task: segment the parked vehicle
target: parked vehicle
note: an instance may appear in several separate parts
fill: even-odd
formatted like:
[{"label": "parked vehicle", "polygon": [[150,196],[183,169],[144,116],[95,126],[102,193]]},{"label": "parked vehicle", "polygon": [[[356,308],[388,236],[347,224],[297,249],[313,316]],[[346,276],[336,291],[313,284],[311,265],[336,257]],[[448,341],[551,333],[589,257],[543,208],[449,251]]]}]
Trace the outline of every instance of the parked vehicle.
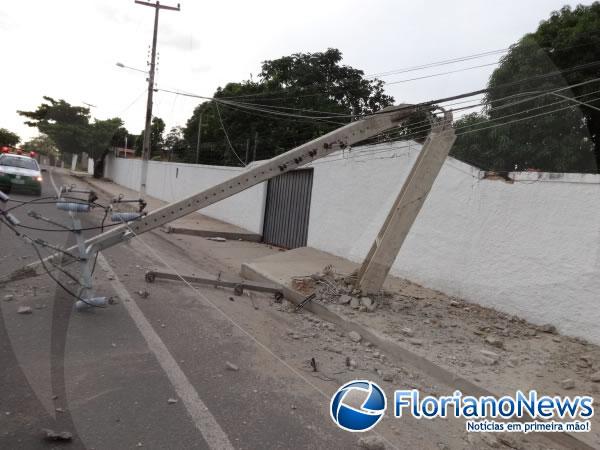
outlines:
[{"label": "parked vehicle", "polygon": [[31,192],[39,196],[42,191],[42,177],[41,170],[36,160],[28,156],[20,155],[9,153],[0,154],[0,189],[6,193],[14,189]]}]

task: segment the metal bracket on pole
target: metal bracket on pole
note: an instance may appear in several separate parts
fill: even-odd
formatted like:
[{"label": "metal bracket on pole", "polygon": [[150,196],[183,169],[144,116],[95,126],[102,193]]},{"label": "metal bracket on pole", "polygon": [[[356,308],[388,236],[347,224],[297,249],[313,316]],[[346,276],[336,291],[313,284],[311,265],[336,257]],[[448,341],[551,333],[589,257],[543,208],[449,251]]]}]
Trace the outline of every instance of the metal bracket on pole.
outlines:
[{"label": "metal bracket on pole", "polygon": [[103,307],[107,305],[108,301],[106,297],[92,297],[93,283],[93,274],[97,252],[93,246],[86,246],[86,242],[82,233],[82,224],[78,214],[90,212],[91,208],[90,203],[69,202],[62,198],[63,192],[74,192],[88,194],[90,199],[95,197],[94,191],[82,190],[77,190],[72,186],[68,189],[61,188],[57,203],[56,204],[57,208],[68,212],[73,225],[71,229],[75,236],[76,244],[73,248],[78,251],[79,261],[81,268],[79,280],[80,287],[77,293],[78,299],[75,304],[75,308],[79,311],[94,307]]},{"label": "metal bracket on pole", "polygon": [[433,127],[417,159],[396,199],[358,273],[356,287],[364,293],[376,293],[380,291],[393,263],[396,259],[400,249],[426,199],[441,168],[456,138],[452,123],[452,116],[451,112],[446,112],[442,121]]},{"label": "metal bracket on pole", "polygon": [[208,286],[233,288],[236,295],[242,295],[245,290],[249,290],[254,291],[274,294],[279,298],[284,296],[280,288],[274,285],[254,282],[250,282],[243,280],[224,280],[219,277],[215,278],[211,278],[192,276],[182,276],[170,273],[158,271],[147,271],[145,275],[146,282],[152,283],[157,279],[163,279],[177,281],[182,281],[194,284],[208,285]]}]

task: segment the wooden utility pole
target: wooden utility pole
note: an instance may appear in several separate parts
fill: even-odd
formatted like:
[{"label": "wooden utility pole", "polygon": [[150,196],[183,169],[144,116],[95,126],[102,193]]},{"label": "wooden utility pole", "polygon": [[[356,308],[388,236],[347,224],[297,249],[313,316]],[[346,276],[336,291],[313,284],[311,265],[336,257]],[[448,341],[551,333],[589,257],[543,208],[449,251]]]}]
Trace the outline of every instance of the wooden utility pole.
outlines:
[{"label": "wooden utility pole", "polygon": [[157,37],[159,13],[160,9],[180,11],[180,4],[175,7],[161,5],[159,1],[152,3],[144,1],[136,0],[134,3],[155,8],[155,14],[153,36],[150,67],[148,82],[148,92],[146,113],[144,135],[142,153],[141,179],[140,190],[140,195],[146,194],[146,184],[147,178],[148,162],[150,155],[151,133],[152,110],[153,106],[154,78],[155,74],[156,56]]}]

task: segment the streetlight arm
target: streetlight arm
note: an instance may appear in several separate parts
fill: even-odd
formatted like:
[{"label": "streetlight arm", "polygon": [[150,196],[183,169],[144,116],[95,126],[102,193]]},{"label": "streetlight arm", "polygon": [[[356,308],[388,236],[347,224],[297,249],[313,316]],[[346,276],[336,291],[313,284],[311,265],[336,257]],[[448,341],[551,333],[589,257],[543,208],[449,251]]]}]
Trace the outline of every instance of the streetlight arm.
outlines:
[{"label": "streetlight arm", "polygon": [[116,65],[117,66],[121,68],[125,68],[127,69],[136,71],[148,74],[148,71],[128,66],[120,62],[117,62]]}]

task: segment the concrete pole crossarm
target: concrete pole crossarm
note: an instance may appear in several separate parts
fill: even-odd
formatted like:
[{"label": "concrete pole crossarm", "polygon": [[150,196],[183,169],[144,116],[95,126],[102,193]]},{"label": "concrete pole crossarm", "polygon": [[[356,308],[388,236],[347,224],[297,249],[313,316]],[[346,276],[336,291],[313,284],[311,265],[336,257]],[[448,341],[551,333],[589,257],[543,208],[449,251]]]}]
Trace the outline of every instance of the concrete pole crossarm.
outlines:
[{"label": "concrete pole crossarm", "polygon": [[364,293],[376,293],[380,291],[393,263],[396,259],[401,247],[425,201],[442,166],[456,138],[452,123],[452,113],[446,113],[442,122],[432,129],[420,153],[365,259],[359,271],[356,286]]},{"label": "concrete pole crossarm", "polygon": [[[399,110],[373,115],[351,123],[253,167],[224,182],[153,211],[143,218],[115,228],[89,239],[85,243],[89,254],[129,240],[135,236],[152,230],[245,190],[267,180],[302,166],[390,129],[398,126],[416,110],[409,105],[401,105]],[[35,276],[44,272],[39,263],[35,263],[16,271],[0,280],[0,284],[9,280],[14,280],[13,276],[24,277]],[[49,260],[56,255],[50,255]],[[77,248],[73,247],[69,251]]]}]

